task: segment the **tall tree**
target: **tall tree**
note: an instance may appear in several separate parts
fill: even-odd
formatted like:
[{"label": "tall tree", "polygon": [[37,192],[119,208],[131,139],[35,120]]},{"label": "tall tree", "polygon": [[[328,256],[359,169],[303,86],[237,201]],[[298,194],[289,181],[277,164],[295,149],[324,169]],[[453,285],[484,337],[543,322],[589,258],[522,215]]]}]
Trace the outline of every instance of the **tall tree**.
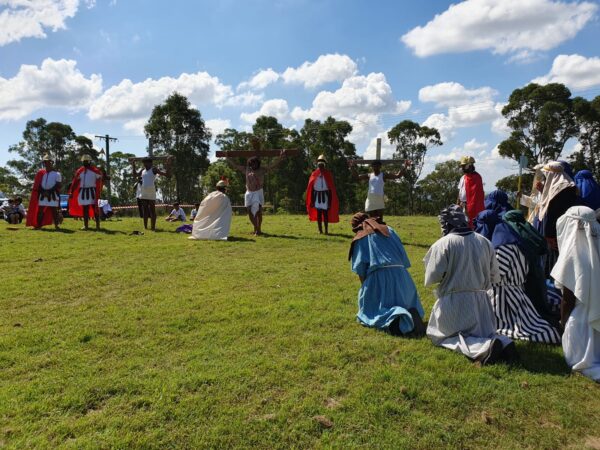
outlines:
[{"label": "tall tree", "polygon": [[23,186],[19,182],[18,178],[14,175],[10,169],[0,166],[0,191],[7,195],[19,194],[23,194]]},{"label": "tall tree", "polygon": [[402,159],[411,161],[411,165],[406,167],[405,171],[404,180],[408,187],[409,207],[409,211],[412,215],[414,208],[414,197],[415,187],[423,169],[426,154],[429,148],[443,145],[440,135],[437,129],[419,125],[419,124],[410,120],[404,120],[392,128],[388,133],[388,137],[391,143],[396,145],[396,150],[393,157],[396,159]]},{"label": "tall tree", "polygon": [[499,144],[499,155],[519,161],[522,154],[528,157],[531,166],[557,159],[562,152],[567,141],[576,136],[579,130],[574,111],[571,93],[567,87],[558,83],[543,85],[532,83],[524,87],[514,90],[509,98],[508,104],[503,108],[502,113],[512,131],[509,138]]},{"label": "tall tree", "polygon": [[23,135],[23,140],[17,144],[10,147],[9,152],[16,153],[19,158],[8,161],[7,165],[14,170],[17,177],[29,186],[32,184],[35,173],[39,170],[43,156],[48,153],[55,161],[55,167],[67,179],[73,174],[76,167],[80,164],[79,159],[82,154],[87,153],[97,160],[98,154],[93,148],[92,142],[88,137],[75,135],[71,126],[58,122],[47,122],[43,117],[27,122]]},{"label": "tall tree", "polygon": [[355,145],[348,139],[353,127],[346,121],[339,121],[329,116],[324,122],[307,119],[300,133],[302,143],[307,152],[309,171],[313,169],[319,155],[324,154],[328,162],[328,167],[333,173],[339,198],[341,211],[350,212],[360,207],[356,198],[356,184],[348,165],[348,159],[356,156]]},{"label": "tall tree", "polygon": [[455,203],[458,195],[458,185],[461,175],[459,162],[455,160],[450,160],[436,164],[435,169],[418,183],[419,190],[423,200],[421,203],[422,213],[433,214],[438,214],[442,209],[451,204]]},{"label": "tall tree", "polygon": [[573,100],[575,113],[579,126],[579,142],[581,145],[581,149],[571,156],[575,170],[586,168],[592,171],[596,179],[600,179],[600,96],[596,96],[591,102],[581,97],[577,97]]},{"label": "tall tree", "polygon": [[[176,194],[178,200],[188,202],[195,202],[201,195],[200,176],[209,165],[208,156],[211,133],[207,128],[200,112],[191,106],[187,98],[179,93],[174,93],[167,98],[163,104],[155,106],[148,122],[145,126],[146,137],[152,140],[156,155],[171,155],[175,157],[175,161],[172,167]],[[161,186],[164,193],[169,191],[168,186]]]},{"label": "tall tree", "polygon": [[229,181],[229,185],[227,193],[233,205],[239,206],[244,205],[245,181],[242,177],[223,160],[220,160],[210,165],[202,179],[202,183],[204,188],[205,193],[212,192],[215,188],[217,182],[223,177]]},{"label": "tall tree", "polygon": [[111,204],[118,205],[130,204],[135,203],[136,184],[137,180],[132,176],[129,158],[135,156],[134,154],[117,151],[111,153],[110,157],[111,175],[112,197],[110,200]]}]

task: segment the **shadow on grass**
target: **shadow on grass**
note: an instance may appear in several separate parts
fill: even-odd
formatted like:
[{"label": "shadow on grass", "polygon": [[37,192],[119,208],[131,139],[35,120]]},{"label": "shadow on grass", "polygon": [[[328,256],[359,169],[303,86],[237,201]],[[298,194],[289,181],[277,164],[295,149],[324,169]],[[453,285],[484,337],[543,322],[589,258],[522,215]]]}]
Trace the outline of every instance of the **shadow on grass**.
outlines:
[{"label": "shadow on grass", "polygon": [[328,236],[336,237],[340,237],[349,239],[353,238],[353,235],[348,234],[344,233],[329,233]]},{"label": "shadow on grass", "polygon": [[98,230],[91,230],[99,233],[110,235],[127,235],[128,233],[122,231],[106,229],[104,228],[102,228]]},{"label": "shadow on grass", "polygon": [[75,233],[75,231],[70,229],[61,228],[57,229],[48,227],[49,228],[42,228],[36,231],[48,232],[52,233],[57,232],[55,233],[71,234]]},{"label": "shadow on grass", "polygon": [[236,236],[229,236],[227,242],[257,242],[255,241],[257,240],[248,238]]},{"label": "shadow on grass", "polygon": [[276,238],[285,239],[296,240],[301,239],[301,238],[297,236],[285,235],[274,234],[266,233],[262,232],[261,237],[268,238]]},{"label": "shadow on grass", "polygon": [[519,367],[529,372],[536,373],[554,375],[560,375],[562,376],[571,374],[571,368],[567,365],[563,356],[557,351],[557,347],[549,345],[525,342],[518,345],[518,350],[520,357]]}]

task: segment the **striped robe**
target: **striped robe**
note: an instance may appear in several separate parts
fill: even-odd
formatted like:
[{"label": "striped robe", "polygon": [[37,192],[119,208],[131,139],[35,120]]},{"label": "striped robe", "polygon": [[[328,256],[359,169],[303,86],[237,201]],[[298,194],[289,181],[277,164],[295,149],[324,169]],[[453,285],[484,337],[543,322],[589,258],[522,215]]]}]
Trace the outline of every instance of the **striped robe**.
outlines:
[{"label": "striped robe", "polygon": [[499,265],[501,281],[493,284],[489,293],[496,320],[497,333],[516,339],[553,344],[559,344],[561,340],[558,331],[539,315],[524,290],[524,284],[529,270],[527,260],[519,247],[513,244],[499,246],[496,250],[496,258]]}]

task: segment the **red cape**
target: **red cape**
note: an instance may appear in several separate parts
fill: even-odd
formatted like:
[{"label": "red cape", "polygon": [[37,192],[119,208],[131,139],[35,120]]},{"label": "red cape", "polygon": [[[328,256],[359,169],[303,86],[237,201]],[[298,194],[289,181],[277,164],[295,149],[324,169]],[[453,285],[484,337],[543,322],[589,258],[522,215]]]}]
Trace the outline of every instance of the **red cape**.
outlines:
[{"label": "red cape", "polygon": [[[26,218],[26,226],[36,227],[38,226],[37,221],[39,210],[39,190],[43,176],[47,173],[45,169],[41,169],[35,176],[32,190]],[[41,226],[46,226],[54,223],[52,211],[49,207],[43,207],[44,209]]]},{"label": "red cape", "polygon": [[[330,205],[328,212],[328,223],[339,223],[339,201],[333,178],[331,171],[324,169],[322,172],[326,182],[331,192]],[[317,221],[317,210],[312,205],[312,197],[314,185],[321,171],[320,169],[316,169],[310,176],[306,193],[306,206],[310,221]]]},{"label": "red cape", "polygon": [[[68,204],[69,215],[73,217],[83,217],[83,207],[78,203],[80,190],[80,176],[87,168],[82,166],[76,172],[69,190],[69,194],[70,196]],[[96,181],[96,203],[102,191],[103,183],[101,178]],[[97,168],[93,166],[89,166],[88,169],[98,175],[102,175],[102,172]],[[94,217],[95,211],[97,206],[97,202],[89,215],[90,219]]]},{"label": "red cape", "polygon": [[474,221],[478,214],[485,209],[484,202],[484,192],[482,178],[477,172],[474,172],[469,174],[465,174],[465,188],[467,199],[466,213],[469,219],[469,223],[472,229]]}]

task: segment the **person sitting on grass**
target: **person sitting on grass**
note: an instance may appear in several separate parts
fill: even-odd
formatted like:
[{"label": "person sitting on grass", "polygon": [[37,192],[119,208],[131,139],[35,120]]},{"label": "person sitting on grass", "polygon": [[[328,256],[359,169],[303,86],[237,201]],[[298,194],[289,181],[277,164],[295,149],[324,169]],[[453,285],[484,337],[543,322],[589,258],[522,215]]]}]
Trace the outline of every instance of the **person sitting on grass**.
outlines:
[{"label": "person sitting on grass", "polygon": [[593,210],[584,206],[570,207],[557,221],[557,236],[559,251],[559,256],[551,274],[557,285],[563,292],[563,299],[561,305],[561,322],[564,327],[562,342],[564,355],[567,363],[572,369],[595,381],[600,383],[600,279],[599,275],[600,259],[600,225]]},{"label": "person sitting on grass", "polygon": [[9,199],[8,204],[3,207],[4,217],[7,222],[12,225],[18,224],[20,222],[20,218],[19,209],[16,203],[15,199]]},{"label": "person sitting on grass", "polygon": [[452,205],[442,211],[439,217],[443,237],[433,244],[424,258],[425,270],[425,286],[438,285],[436,291],[437,300],[432,310],[427,330],[427,334],[434,344],[463,354],[468,358],[483,365],[492,364],[501,360],[511,361],[516,358],[516,347],[510,338],[497,334],[494,313],[487,292],[492,286],[500,281],[500,274],[493,246],[486,238],[472,231],[469,226],[468,220],[460,206]]},{"label": "person sitting on grass", "polygon": [[352,242],[349,255],[352,271],[358,275],[361,285],[358,295],[359,310],[357,316],[359,323],[365,326],[379,329],[396,336],[417,337],[425,335],[425,326],[423,322],[424,312],[414,283],[407,270],[410,266],[410,262],[400,239],[394,229],[364,213],[356,213],[352,219],[351,224],[355,236]]},{"label": "person sitting on grass", "polygon": [[175,202],[173,205],[173,209],[169,215],[166,219],[166,221],[171,222],[175,222],[179,221],[186,222],[186,216],[184,211],[182,207],[181,209],[179,202]]},{"label": "person sitting on grass", "polygon": [[25,219],[27,215],[27,213],[22,202],[22,198],[20,197],[16,197],[15,200],[15,206],[18,210],[19,218],[18,222],[21,223],[23,219]]},{"label": "person sitting on grass", "polygon": [[191,211],[191,219],[193,222],[198,212],[199,206],[200,208],[200,203],[196,203],[195,202],[194,207]]}]

